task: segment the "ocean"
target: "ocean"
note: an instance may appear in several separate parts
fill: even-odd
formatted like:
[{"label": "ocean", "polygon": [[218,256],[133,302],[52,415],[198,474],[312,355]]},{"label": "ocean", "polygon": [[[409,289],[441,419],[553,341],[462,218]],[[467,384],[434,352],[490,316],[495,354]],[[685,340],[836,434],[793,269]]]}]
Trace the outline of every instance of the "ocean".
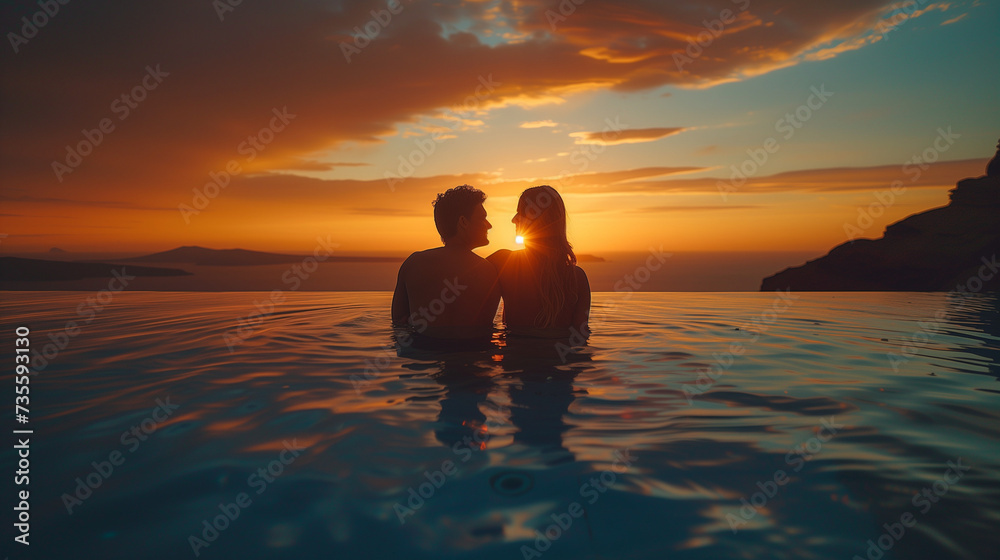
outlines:
[{"label": "ocean", "polygon": [[[6,426],[32,434],[10,434],[2,465],[7,481],[5,553],[14,558],[180,558],[647,559],[983,559],[996,557],[1000,503],[1000,316],[996,294],[860,293],[595,293],[590,340],[551,341],[509,338],[499,331],[488,350],[438,353],[397,346],[389,322],[389,292],[289,292],[276,304],[266,292],[6,292],[0,293],[3,351],[13,375],[17,347],[30,348],[32,373],[7,377]],[[15,388],[31,387],[26,411],[14,409]],[[15,515],[24,519],[30,547],[12,541],[22,533]],[[14,491],[30,491],[24,508]]]},{"label": "ocean", "polygon": [[[798,266],[821,255],[814,252],[674,252],[656,247],[642,252],[613,252],[599,254],[600,261],[585,260],[579,264],[588,274],[593,291],[758,291],[762,279],[791,266]],[[313,270],[293,269],[293,264],[241,266],[209,266],[186,263],[121,263],[127,273],[130,266],[151,266],[181,269],[193,273],[189,276],[169,277],[139,277],[129,282],[128,291],[392,291],[398,270],[405,256],[393,255],[398,260],[386,262],[322,262]],[[72,281],[0,282],[1,290],[99,290],[106,286],[109,276]],[[67,260],[99,260],[109,263],[120,263],[114,255],[73,253],[54,255],[17,255],[32,258]],[[345,252],[342,256],[357,258],[366,255]],[[378,258],[392,258],[387,254],[377,254]],[[480,256],[487,256],[491,251],[479,251]],[[135,255],[117,255],[118,259]]]}]

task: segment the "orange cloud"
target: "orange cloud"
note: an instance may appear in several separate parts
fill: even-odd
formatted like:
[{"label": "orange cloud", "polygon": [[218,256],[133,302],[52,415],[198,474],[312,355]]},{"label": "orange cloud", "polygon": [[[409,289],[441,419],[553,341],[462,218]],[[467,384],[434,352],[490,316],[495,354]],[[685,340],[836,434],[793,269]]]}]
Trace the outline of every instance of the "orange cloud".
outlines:
[{"label": "orange cloud", "polygon": [[[73,15],[63,30],[41,37],[4,68],[10,85],[1,93],[4,106],[19,108],[4,113],[0,145],[10,183],[31,183],[67,193],[96,188],[118,197],[136,197],[135,183],[178,194],[237,155],[239,143],[266,125],[272,108],[285,107],[300,116],[267,147],[269,161],[300,159],[347,142],[371,143],[395,132],[398,126],[445,108],[458,108],[470,116],[488,108],[514,104],[552,103],[573,92],[604,87],[634,90],[669,84],[693,85],[755,74],[788,64],[820,42],[848,41],[869,31],[888,2],[868,0],[834,3],[805,3],[788,0],[750,7],[689,66],[679,71],[672,58],[704,30],[705,11],[692,2],[654,4],[590,0],[554,27],[545,16],[558,4],[534,0],[500,8],[487,3],[411,3],[347,62],[342,46],[359,44],[355,28],[363,28],[385,2],[372,0],[345,4],[338,12],[317,3],[244,4],[220,22],[210,6],[111,4]],[[67,179],[72,187],[55,181],[49,163],[63,159],[66,146],[80,142],[82,128],[93,129],[103,117],[115,118],[109,104],[140,82],[146,64],[160,64],[169,75]],[[474,21],[486,13],[514,25],[526,39],[488,47],[473,33],[457,32],[443,38],[441,29],[461,20]],[[603,44],[603,59],[581,51]],[[111,50],[86,39],[95,36],[106,37]]]},{"label": "orange cloud", "polygon": [[609,130],[598,132],[583,132],[571,133],[570,136],[576,138],[575,144],[585,144],[608,145],[649,142],[661,139],[685,131],[684,127],[662,128],[656,128]]},{"label": "orange cloud", "polygon": [[[622,184],[605,185],[602,192],[634,192],[657,193],[682,192],[719,193],[721,184],[725,192],[752,194],[794,192],[846,192],[869,191],[888,188],[894,181],[901,181],[906,188],[920,188],[953,186],[959,179],[982,175],[988,159],[968,159],[964,160],[941,161],[922,169],[917,165],[887,165],[867,167],[848,167],[800,170],[749,178],[740,184],[740,177],[723,174],[713,177],[648,181],[634,181]],[[734,187],[730,192],[726,187]]]},{"label": "orange cloud", "polygon": [[[4,216],[3,229],[23,236],[76,232],[107,244],[193,238],[243,226],[232,217],[238,208],[243,223],[256,223],[283,209],[296,208],[295,192],[311,192],[315,204],[345,209],[379,207],[386,195],[381,181],[310,182],[313,178],[268,175],[275,171],[318,172],[349,165],[322,162],[320,157],[345,147],[371,149],[406,126],[419,127],[427,118],[460,119],[468,127],[482,126],[489,111],[503,107],[564,103],[569,96],[600,89],[635,91],[669,85],[694,87],[752,76],[805,61],[809,55],[826,57],[863,46],[890,3],[886,1],[804,2],[789,0],[753,2],[688,65],[679,70],[672,56],[686,51],[721,7],[732,3],[589,0],[560,21],[545,17],[560,4],[549,0],[502,3],[441,1],[408,3],[372,40],[358,35],[386,5],[384,0],[369,0],[331,5],[318,2],[242,3],[221,20],[209,3],[91,2],[86,10],[70,11],[3,62],[4,87],[0,91],[0,148],[5,214],[54,216],[34,223],[17,216]],[[179,219],[177,208],[233,162],[241,169],[190,227]],[[610,142],[591,132],[576,137],[580,143],[648,142],[682,131],[678,128],[627,130]],[[697,179],[651,185],[581,185],[581,189],[677,189]],[[67,165],[68,153],[90,146],[73,170],[57,178],[52,162]],[[408,201],[410,185],[420,186],[410,202],[424,204],[423,179],[410,178],[395,201]],[[148,65],[167,73],[154,89],[142,89]],[[270,128],[276,110],[296,115],[280,131]],[[117,228],[131,236],[92,236],[84,229]],[[464,176],[426,179],[436,188]],[[55,220],[61,212],[72,212],[73,220]],[[490,181],[488,175],[473,175],[468,180]],[[97,134],[106,121],[114,130]],[[747,187],[770,188],[754,180]],[[359,49],[348,57],[344,45]],[[123,95],[130,110],[121,112]]]},{"label": "orange cloud", "polygon": [[555,127],[559,124],[551,120],[543,120],[541,121],[536,121],[524,122],[519,125],[520,128],[532,129],[536,128],[551,127]]}]

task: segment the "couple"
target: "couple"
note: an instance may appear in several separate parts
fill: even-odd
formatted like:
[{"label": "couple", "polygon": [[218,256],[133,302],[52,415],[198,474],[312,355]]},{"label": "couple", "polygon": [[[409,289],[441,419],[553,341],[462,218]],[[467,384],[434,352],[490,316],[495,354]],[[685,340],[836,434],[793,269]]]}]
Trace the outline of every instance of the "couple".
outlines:
[{"label": "couple", "polygon": [[499,250],[485,259],[473,253],[472,249],[488,245],[487,232],[492,228],[483,205],[487,195],[467,184],[440,193],[434,203],[434,221],[445,246],[414,253],[401,264],[392,301],[391,313],[393,325],[413,329],[413,341],[419,346],[442,348],[490,342],[499,299],[504,299],[504,323],[510,335],[562,338],[576,334],[586,335],[591,297],[587,275],[576,264],[576,257],[566,237],[566,210],[560,195],[550,185],[531,187],[521,194],[513,221],[518,236],[523,237],[524,249],[519,251]]}]

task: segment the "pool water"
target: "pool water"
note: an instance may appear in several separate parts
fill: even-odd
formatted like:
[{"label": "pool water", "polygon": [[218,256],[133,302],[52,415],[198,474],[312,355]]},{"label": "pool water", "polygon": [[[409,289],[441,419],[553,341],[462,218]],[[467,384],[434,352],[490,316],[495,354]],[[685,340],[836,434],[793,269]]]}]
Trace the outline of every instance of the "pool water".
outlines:
[{"label": "pool water", "polygon": [[[30,326],[37,372],[31,379],[31,546],[7,545],[11,558],[383,558],[710,559],[995,558],[1000,545],[1000,322],[997,296],[906,293],[690,293],[594,294],[593,334],[587,344],[496,337],[490,350],[444,353],[397,347],[389,322],[390,293],[288,293],[283,303],[268,302],[268,293],[117,293],[102,305],[91,293],[3,292],[3,352],[12,357],[15,326]],[[15,454],[4,454],[4,473],[16,471]],[[4,408],[6,425],[16,427],[12,405]]]}]

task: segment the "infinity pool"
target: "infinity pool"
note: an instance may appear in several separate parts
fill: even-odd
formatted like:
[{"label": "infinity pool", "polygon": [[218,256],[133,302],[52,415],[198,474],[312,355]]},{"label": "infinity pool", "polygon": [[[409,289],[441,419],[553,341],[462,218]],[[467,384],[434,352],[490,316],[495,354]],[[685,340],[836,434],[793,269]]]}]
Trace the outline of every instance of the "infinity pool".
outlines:
[{"label": "infinity pool", "polygon": [[[494,336],[495,349],[444,354],[397,347],[388,326],[389,293],[293,293],[281,304],[268,303],[268,293],[120,293],[102,304],[92,293],[3,292],[3,353],[13,357],[15,327],[28,325],[37,373],[31,379],[31,546],[5,546],[12,558],[221,558],[719,559],[994,558],[1000,545],[1000,322],[997,297],[907,293],[724,293],[594,294],[593,335],[586,346]],[[5,477],[16,469],[14,452],[4,454]],[[4,410],[7,425],[20,429],[9,404]],[[13,487],[3,508],[15,506]]]}]

